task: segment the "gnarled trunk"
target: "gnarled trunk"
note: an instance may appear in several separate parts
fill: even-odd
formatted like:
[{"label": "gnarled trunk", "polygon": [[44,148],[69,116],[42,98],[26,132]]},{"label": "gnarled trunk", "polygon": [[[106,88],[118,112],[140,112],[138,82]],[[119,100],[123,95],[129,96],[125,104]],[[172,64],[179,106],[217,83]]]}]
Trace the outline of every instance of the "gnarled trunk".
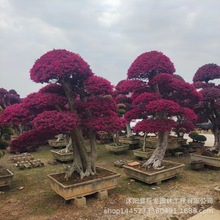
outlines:
[{"label": "gnarled trunk", "polygon": [[71,132],[72,145],[74,154],[74,159],[72,164],[68,171],[66,173],[65,178],[68,179],[73,173],[75,170],[78,174],[79,173],[81,179],[86,176],[93,175],[95,174],[92,168],[92,163],[90,158],[87,152],[86,148],[84,144],[82,133],[80,129],[76,128],[73,132]]},{"label": "gnarled trunk", "polygon": [[[68,179],[75,171],[79,174],[81,179],[86,176],[94,175],[95,173],[93,167],[94,169],[94,161],[92,162],[91,163],[91,159],[88,154],[85,146],[81,128],[76,128],[70,133],[70,137],[72,141],[72,146],[74,155],[74,159],[72,164],[66,173],[65,178]],[[63,88],[67,97],[70,110],[70,111],[75,112],[76,112],[75,107],[73,92],[70,82],[63,79],[61,82]],[[94,150],[94,145],[93,146],[92,144],[93,152]],[[92,143],[94,144],[94,140],[92,140]],[[95,155],[92,156],[95,158]]]},{"label": "gnarled trunk", "polygon": [[67,152],[65,153],[72,151],[73,147],[72,149],[72,139],[68,137],[65,137],[65,139],[67,142],[67,144],[64,150],[64,152]]},{"label": "gnarled trunk", "polygon": [[130,125],[130,123],[127,123],[126,125],[126,129],[127,137],[133,136],[132,135],[132,131]]},{"label": "gnarled trunk", "polygon": [[164,157],[166,150],[168,142],[169,131],[165,132],[159,132],[158,135],[158,140],[156,148],[153,153],[151,157],[143,164],[143,167],[151,167],[151,166],[156,169],[160,169],[162,164],[162,161]]}]

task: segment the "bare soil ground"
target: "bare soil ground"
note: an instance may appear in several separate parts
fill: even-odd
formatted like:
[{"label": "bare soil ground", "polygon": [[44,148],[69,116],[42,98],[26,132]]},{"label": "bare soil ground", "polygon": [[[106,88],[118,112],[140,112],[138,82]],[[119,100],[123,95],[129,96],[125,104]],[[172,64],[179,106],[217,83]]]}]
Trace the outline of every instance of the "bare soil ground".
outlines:
[{"label": "bare soil ground", "polygon": [[202,171],[192,171],[189,166],[190,158],[189,154],[177,157],[172,156],[166,157],[166,160],[180,162],[186,165],[183,173],[176,178],[166,181],[159,185],[154,184],[150,185],[128,178],[124,173],[123,168],[115,167],[113,163],[118,160],[135,160],[132,151],[122,155],[117,155],[110,153],[105,150],[104,145],[98,145],[99,151],[97,165],[104,167],[117,172],[121,174],[120,182],[118,187],[109,191],[109,198],[106,200],[99,200],[92,195],[87,197],[87,206],[84,208],[78,208],[70,202],[65,202],[65,200],[52,191],[49,185],[47,174],[55,173],[63,170],[66,164],[51,165],[47,163],[52,157],[49,146],[43,146],[36,152],[32,153],[33,157],[41,159],[44,162],[45,166],[41,168],[36,168],[24,170],[18,170],[9,159],[11,155],[7,154],[1,159],[0,164],[5,166],[14,172],[14,178],[11,187],[0,188],[0,219],[9,220],[106,220],[112,220],[116,219],[129,220],[157,220],[170,219],[174,220],[179,219],[185,220],[212,205],[216,198],[214,187],[220,184],[220,170],[206,168]]}]

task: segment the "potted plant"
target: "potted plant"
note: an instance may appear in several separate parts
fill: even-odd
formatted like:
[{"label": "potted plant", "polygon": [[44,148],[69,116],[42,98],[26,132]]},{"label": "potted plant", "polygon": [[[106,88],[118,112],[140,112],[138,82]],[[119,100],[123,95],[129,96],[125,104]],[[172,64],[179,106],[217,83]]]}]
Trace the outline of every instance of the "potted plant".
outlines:
[{"label": "potted plant", "polygon": [[[2,166],[0,166],[0,187],[7,186],[9,186],[11,184],[13,177],[13,173],[9,170],[6,168]],[[4,152],[0,150],[0,159],[4,154]]]},{"label": "potted plant", "polygon": [[119,136],[117,131],[113,136],[113,143],[107,144],[105,144],[105,147],[107,151],[117,154],[120,154],[126,152],[128,149],[129,151],[129,144],[127,144],[119,142]]},{"label": "potted plant", "polygon": [[[132,109],[125,113],[125,118],[129,121],[140,118],[144,119],[135,124],[134,133],[156,133],[158,138],[155,141],[156,146],[153,153],[148,160],[144,162],[141,166],[145,171],[141,170],[140,172],[148,174],[148,168],[150,167],[156,170],[166,170],[163,161],[166,151],[169,145],[168,140],[170,132],[177,124],[176,119],[179,115],[184,120],[189,121],[192,125],[192,121],[196,121],[197,117],[193,110],[190,107],[190,103],[199,101],[200,96],[196,91],[195,87],[185,82],[181,77],[173,75],[175,68],[169,58],[160,52],[156,51],[149,51],[138,56],[128,69],[127,78],[126,82],[124,82],[122,88],[128,88],[130,95],[132,98]],[[125,172],[127,173],[128,169],[131,170],[133,178],[139,178],[139,171],[138,169],[127,166]],[[173,164],[173,166],[179,166],[179,164]],[[182,167],[181,169],[176,172],[182,172]],[[134,172],[138,175],[135,177]],[[181,163],[181,167],[185,166]],[[185,105],[189,102],[188,106]]]},{"label": "potted plant", "polygon": [[143,168],[143,162],[128,163],[125,165],[123,165],[124,170],[127,175],[132,178],[139,180],[148,184],[154,184],[152,183],[161,184],[162,181],[165,180],[175,177],[180,173],[182,172],[185,166],[184,164],[174,162],[163,160],[161,169],[155,169],[152,167],[147,168]]},{"label": "potted plant", "polygon": [[190,147],[199,148],[204,147],[205,141],[207,140],[206,136],[198,134],[197,132],[191,132],[189,135],[189,137],[194,141],[190,142],[189,143]]},{"label": "potted plant", "polygon": [[[33,93],[24,98],[22,103],[18,107],[23,110],[18,114],[26,113],[18,119],[22,119],[20,123],[31,125],[30,130],[22,134],[15,140],[11,142],[11,146],[18,151],[20,151],[27,146],[39,147],[41,143],[60,133],[69,135],[72,143],[71,146],[73,154],[73,162],[64,173],[52,174],[48,176],[52,189],[60,195],[67,199],[78,197],[77,193],[82,185],[83,197],[85,194],[83,187],[86,181],[91,189],[101,180],[109,182],[109,178],[113,179],[111,186],[107,185],[106,189],[100,186],[95,188],[95,190],[86,190],[86,194],[107,190],[116,186],[120,175],[103,168],[99,169],[96,165],[97,152],[96,145],[96,134],[101,131],[114,133],[121,130],[125,126],[124,121],[120,119],[116,113],[116,104],[113,98],[113,86],[105,79],[101,77],[95,76],[90,67],[79,55],[64,49],[57,49],[48,52],[41,56],[35,63],[30,71],[30,78],[37,83],[49,83],[34,94]],[[14,123],[8,118],[7,123]],[[16,109],[10,109],[10,111],[16,111]],[[68,198],[64,194],[68,192]],[[86,148],[89,147],[89,154]],[[2,113],[6,112],[7,107]],[[77,182],[73,181],[77,179]]]},{"label": "potted plant", "polygon": [[201,161],[206,165],[213,167],[215,167],[220,168],[220,157],[218,153],[218,151],[214,150],[206,149],[204,150],[199,153],[191,153],[190,156],[192,162],[195,161]]}]

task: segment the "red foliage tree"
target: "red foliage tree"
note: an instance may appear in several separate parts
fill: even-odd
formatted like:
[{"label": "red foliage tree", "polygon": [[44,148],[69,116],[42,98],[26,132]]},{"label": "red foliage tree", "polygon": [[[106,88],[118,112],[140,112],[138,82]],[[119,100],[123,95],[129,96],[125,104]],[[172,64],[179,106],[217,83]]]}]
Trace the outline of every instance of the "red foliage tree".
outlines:
[{"label": "red foliage tree", "polygon": [[158,136],[158,141],[156,149],[148,161],[145,162],[143,166],[152,166],[156,168],[160,167],[166,150],[168,140],[169,132],[174,129],[184,131],[188,131],[193,128],[192,120],[196,120],[197,118],[196,114],[190,109],[191,104],[199,101],[200,97],[194,86],[187,83],[180,77],[177,75],[173,75],[175,69],[173,64],[168,57],[160,52],[154,51],[144,53],[137,57],[128,70],[127,77],[127,85],[134,80],[138,80],[145,84],[146,90],[141,92],[134,90],[126,91],[132,93],[132,109],[125,114],[126,119],[130,121],[133,118],[142,118],[143,120],[137,123],[134,129],[137,133],[141,131],[147,133],[157,132]]},{"label": "red foliage tree", "polygon": [[220,67],[216,64],[210,63],[212,64],[206,64],[200,67],[196,72],[193,78],[194,85],[198,88],[203,98],[202,99],[196,107],[195,110],[197,113],[201,122],[205,122],[209,121],[213,124],[212,129],[215,139],[214,146],[218,152],[219,155],[220,153],[220,86],[217,82],[216,80],[220,78]]},{"label": "red foliage tree", "polygon": [[[30,71],[31,78],[34,82],[41,83],[48,83],[50,84],[43,88],[37,93],[31,94],[25,98],[22,105],[34,116],[31,122],[32,130],[25,133],[11,144],[16,148],[20,146],[27,146],[34,142],[37,145],[39,138],[44,139],[56,134],[63,133],[68,133],[72,141],[72,146],[74,154],[74,160],[72,165],[66,174],[66,178],[70,177],[74,171],[78,172],[81,178],[85,176],[94,175],[96,172],[95,166],[96,154],[96,131],[102,131],[113,132],[121,129],[124,125],[115,112],[116,108],[116,104],[112,97],[113,87],[108,81],[100,77],[94,75],[89,66],[79,55],[65,50],[52,50],[40,57],[35,63]],[[89,156],[85,146],[84,137],[89,138],[90,142],[91,152]]]},{"label": "red foliage tree", "polygon": [[[6,89],[2,88],[0,88],[0,138],[6,131],[6,134],[8,130],[8,126],[4,126],[2,122],[1,121],[1,112],[8,106],[10,106],[16,104],[23,102],[22,101],[19,94],[14,90],[12,89],[8,91]],[[19,130],[18,126],[16,126],[15,125],[14,130]]]}]

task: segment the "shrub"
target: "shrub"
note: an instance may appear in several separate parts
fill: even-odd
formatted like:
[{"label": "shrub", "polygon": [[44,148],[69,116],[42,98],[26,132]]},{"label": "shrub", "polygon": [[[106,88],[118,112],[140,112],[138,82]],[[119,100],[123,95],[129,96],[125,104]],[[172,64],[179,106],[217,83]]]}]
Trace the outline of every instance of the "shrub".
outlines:
[{"label": "shrub", "polygon": [[0,140],[0,149],[2,149],[2,150],[7,148],[8,144],[7,142],[1,139]]},{"label": "shrub", "polygon": [[205,142],[207,139],[204,135],[200,135],[196,132],[191,132],[189,135],[189,136],[193,141],[194,142],[199,142],[197,143],[201,142]]}]

